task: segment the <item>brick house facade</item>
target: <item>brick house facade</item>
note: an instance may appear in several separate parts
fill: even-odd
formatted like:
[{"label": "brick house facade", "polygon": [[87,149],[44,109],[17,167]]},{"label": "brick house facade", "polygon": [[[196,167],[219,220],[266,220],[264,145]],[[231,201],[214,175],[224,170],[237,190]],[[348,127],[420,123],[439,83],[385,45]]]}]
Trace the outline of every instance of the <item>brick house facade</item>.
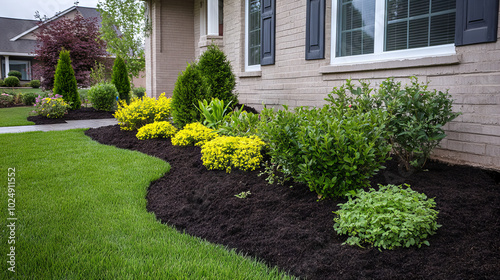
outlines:
[{"label": "brick house facade", "polygon": [[222,47],[230,60],[237,79],[237,90],[240,102],[260,109],[263,103],[269,106],[321,106],[331,89],[344,83],[346,79],[369,79],[374,87],[390,76],[407,83],[410,76],[417,76],[421,82],[430,82],[430,89],[448,90],[455,100],[455,110],[463,113],[446,127],[447,137],[443,140],[440,148],[433,153],[433,157],[445,161],[485,167],[500,170],[500,43],[498,39],[498,0],[420,1],[419,7],[407,0],[360,0],[356,1],[324,0],[147,0],[148,14],[153,26],[152,34],[146,41],[146,82],[148,95],[157,96],[163,92],[172,93],[178,74],[185,69],[187,62],[194,61],[212,42]]}]

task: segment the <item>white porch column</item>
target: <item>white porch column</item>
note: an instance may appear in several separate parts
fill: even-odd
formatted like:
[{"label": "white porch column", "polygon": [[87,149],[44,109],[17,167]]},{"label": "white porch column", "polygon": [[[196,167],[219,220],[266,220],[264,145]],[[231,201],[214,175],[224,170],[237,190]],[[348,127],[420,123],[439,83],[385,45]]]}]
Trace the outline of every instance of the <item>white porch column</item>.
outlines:
[{"label": "white porch column", "polygon": [[218,36],[219,34],[219,0],[207,0],[207,31],[207,35],[213,35]]},{"label": "white porch column", "polygon": [[9,72],[10,72],[10,65],[9,56],[4,56],[5,60],[5,77],[7,77]]}]

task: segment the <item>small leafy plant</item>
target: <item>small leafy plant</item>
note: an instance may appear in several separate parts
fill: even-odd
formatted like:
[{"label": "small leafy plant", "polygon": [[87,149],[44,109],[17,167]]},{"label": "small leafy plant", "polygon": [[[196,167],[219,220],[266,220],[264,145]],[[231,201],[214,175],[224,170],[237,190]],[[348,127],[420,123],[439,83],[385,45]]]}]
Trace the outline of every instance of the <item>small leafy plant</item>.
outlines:
[{"label": "small leafy plant", "polygon": [[257,130],[259,126],[260,120],[259,116],[260,115],[244,111],[244,107],[241,107],[241,109],[237,111],[234,111],[228,115],[218,128],[218,133],[223,135],[234,136],[246,136],[257,135]]},{"label": "small leafy plant", "polygon": [[127,104],[125,100],[119,101],[118,108],[113,116],[117,119],[122,130],[134,130],[150,123],[169,120],[171,113],[171,98],[167,98],[163,92],[158,99],[147,97],[133,99],[131,103]]},{"label": "small leafy plant", "polygon": [[171,123],[166,121],[161,121],[163,122],[156,122],[149,124],[146,125],[138,129],[138,134],[137,132],[136,136],[139,140],[143,140],[155,138],[169,138],[175,135],[177,131],[177,130]]},{"label": "small leafy plant", "polygon": [[405,247],[416,246],[420,248],[422,244],[429,246],[428,237],[434,234],[439,227],[437,220],[438,211],[433,209],[437,205],[432,198],[428,199],[426,195],[412,190],[409,185],[405,184],[406,190],[401,186],[389,185],[385,186],[379,185],[379,191],[372,188],[368,191],[360,190],[352,195],[346,203],[339,205],[341,209],[333,213],[337,215],[334,219],[334,230],[341,235],[347,234],[349,237],[344,244],[362,246],[366,244],[382,249],[393,249],[397,247]]},{"label": "small leafy plant", "polygon": [[217,129],[223,121],[226,116],[230,111],[229,107],[231,103],[231,101],[226,104],[225,105],[224,100],[220,100],[217,98],[213,98],[209,104],[205,98],[203,101],[198,100],[198,105],[197,109],[201,112],[202,119],[204,125],[212,129]]},{"label": "small leafy plant", "polygon": [[218,136],[215,131],[197,122],[195,123],[188,124],[172,138],[172,144],[178,146],[191,146],[193,145],[198,146],[202,146],[206,142],[216,138]]},{"label": "small leafy plant", "polygon": [[245,191],[247,192],[242,192],[234,196],[241,199],[244,199],[248,197],[251,193],[250,191]]}]

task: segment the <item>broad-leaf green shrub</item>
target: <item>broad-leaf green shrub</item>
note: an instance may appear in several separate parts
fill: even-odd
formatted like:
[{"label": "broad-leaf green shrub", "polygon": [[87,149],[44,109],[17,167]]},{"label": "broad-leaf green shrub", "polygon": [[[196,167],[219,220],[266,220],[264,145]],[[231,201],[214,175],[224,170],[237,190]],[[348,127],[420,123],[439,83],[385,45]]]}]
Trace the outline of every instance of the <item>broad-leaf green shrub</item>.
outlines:
[{"label": "broad-leaf green shrub", "polygon": [[155,138],[170,138],[176,134],[177,130],[170,122],[166,121],[162,121],[160,122],[156,122],[148,124],[138,129],[138,134],[137,132],[136,136],[139,140],[143,140]]},{"label": "broad-leaf green shrub", "polygon": [[37,98],[35,105],[35,112],[39,115],[49,118],[62,118],[67,112],[70,107],[70,105],[64,101],[61,95],[53,94],[54,95],[49,94],[49,97],[41,98],[42,97]]},{"label": "broad-leaf green shrub", "polygon": [[14,76],[12,77],[17,77],[20,81],[22,78],[22,73],[16,70],[12,70],[8,72],[7,76],[9,77]]},{"label": "broad-leaf green shrub", "polygon": [[228,174],[234,168],[240,169],[246,171],[252,171],[259,167],[263,157],[261,151],[266,144],[257,136],[243,137],[221,136],[203,144],[201,150],[203,165],[207,167],[210,170],[216,169],[221,170],[225,170]]},{"label": "broad-leaf green shrub", "polygon": [[222,50],[220,50],[218,46],[211,44],[213,45],[208,46],[207,50],[200,56],[197,68],[206,81],[207,91],[210,94],[205,98],[208,100],[215,98],[222,100],[226,105],[230,104],[231,110],[238,102],[237,96],[233,92],[236,84],[235,79],[230,62]]},{"label": "broad-leaf green shrub", "polygon": [[233,136],[246,136],[257,135],[257,131],[260,121],[259,116],[260,115],[244,111],[243,112],[243,106],[240,110],[231,112],[221,124],[217,132],[222,135]]},{"label": "broad-leaf green shrub", "polygon": [[198,100],[202,100],[208,98],[207,93],[207,87],[203,78],[197,68],[197,63],[188,64],[184,72],[181,73],[178,78],[173,91],[172,102],[172,115],[174,123],[177,127],[182,128],[187,124],[200,121],[201,117],[200,111],[196,108],[196,104],[198,104]]},{"label": "broad-leaf green shrub", "polygon": [[190,146],[194,145],[197,146],[202,146],[206,142],[216,138],[218,136],[214,130],[202,125],[201,123],[196,122],[188,124],[172,138],[172,144],[178,146]]},{"label": "broad-leaf green shrub", "polygon": [[213,98],[209,104],[205,98],[203,101],[198,100],[198,107],[197,107],[201,114],[201,119],[204,125],[208,127],[216,130],[230,111],[229,105],[230,107],[231,102],[225,104],[224,100],[220,100],[217,98]]},{"label": "broad-leaf green shrub", "polygon": [[158,99],[147,97],[133,99],[130,104],[127,104],[125,100],[119,101],[118,108],[113,115],[117,120],[122,130],[134,130],[150,123],[169,120],[171,115],[171,98],[167,98],[163,92]]},{"label": "broad-leaf green shrub", "polygon": [[426,238],[435,233],[440,226],[437,222],[438,211],[434,210],[436,204],[432,198],[428,199],[426,195],[413,191],[407,184],[405,189],[401,186],[389,185],[385,186],[379,185],[378,191],[372,188],[368,191],[360,190],[344,204],[339,204],[340,210],[333,213],[337,215],[334,219],[334,229],[338,234],[350,236],[344,244],[361,246],[368,245],[385,249],[393,249],[397,247],[405,247],[416,246],[420,248],[422,244],[430,245]]},{"label": "broad-leaf green shrub", "polygon": [[[378,172],[382,165],[389,157],[390,147],[384,139],[385,133],[384,120],[386,114],[380,110],[375,110],[365,113],[359,113],[348,107],[344,108],[336,108],[328,106],[321,108],[310,108],[298,107],[293,112],[286,110],[281,110],[272,115],[269,121],[264,122],[260,133],[269,145],[269,154],[271,158],[271,165],[286,177],[290,176],[296,181],[306,183],[312,191],[316,192],[320,198],[337,197],[346,195],[349,191],[364,187],[369,184],[369,178]],[[263,110],[264,115],[268,114],[267,109]]]},{"label": "broad-leaf green shrub", "polygon": [[4,86],[9,87],[16,87],[20,86],[20,82],[18,78],[14,76],[10,76],[6,78],[5,78],[4,82]]},{"label": "broad-leaf green shrub", "polygon": [[336,106],[350,106],[358,111],[365,112],[375,109],[382,109],[388,112],[387,127],[388,135],[387,140],[393,147],[393,151],[404,164],[407,170],[412,166],[416,168],[422,168],[433,150],[446,135],[442,127],[448,122],[457,117],[460,113],[451,112],[453,101],[448,93],[434,90],[427,90],[428,84],[419,84],[417,78],[413,77],[411,85],[402,86],[400,82],[395,82],[392,77],[383,82],[378,90],[371,89],[369,83],[361,81],[361,87],[356,88],[351,81],[347,80],[346,84],[334,89],[325,100]]},{"label": "broad-leaf green shrub", "polygon": [[74,71],[72,65],[71,66],[70,52],[63,49],[60,53],[54,77],[54,84],[53,93],[57,95],[61,95],[66,103],[70,104],[71,110],[75,110],[81,108],[81,102],[78,91],[77,84]]},{"label": "broad-leaf green shrub", "polygon": [[29,86],[33,88],[38,88],[42,85],[41,84],[40,80],[32,80],[31,82],[30,80]]},{"label": "broad-leaf green shrub", "polygon": [[113,111],[116,106],[116,97],[118,96],[118,92],[114,84],[110,83],[101,83],[91,87],[87,93],[89,100],[94,108],[98,110],[109,111]]},{"label": "broad-leaf green shrub", "polygon": [[28,92],[30,93],[24,93],[22,98],[23,100],[24,105],[29,106],[34,105],[36,101],[37,95],[34,93]]}]

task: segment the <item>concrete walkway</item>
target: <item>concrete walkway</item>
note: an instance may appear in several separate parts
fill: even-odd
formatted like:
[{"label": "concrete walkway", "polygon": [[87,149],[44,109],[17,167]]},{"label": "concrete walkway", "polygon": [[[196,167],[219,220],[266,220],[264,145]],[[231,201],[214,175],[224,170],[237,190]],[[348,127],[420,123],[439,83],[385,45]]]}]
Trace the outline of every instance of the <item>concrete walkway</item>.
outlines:
[{"label": "concrete walkway", "polygon": [[9,133],[17,133],[37,131],[56,131],[73,129],[84,128],[94,128],[103,126],[114,125],[118,123],[116,119],[94,119],[90,120],[66,120],[67,123],[56,124],[40,125],[19,126],[5,127],[0,127],[0,134]]}]

